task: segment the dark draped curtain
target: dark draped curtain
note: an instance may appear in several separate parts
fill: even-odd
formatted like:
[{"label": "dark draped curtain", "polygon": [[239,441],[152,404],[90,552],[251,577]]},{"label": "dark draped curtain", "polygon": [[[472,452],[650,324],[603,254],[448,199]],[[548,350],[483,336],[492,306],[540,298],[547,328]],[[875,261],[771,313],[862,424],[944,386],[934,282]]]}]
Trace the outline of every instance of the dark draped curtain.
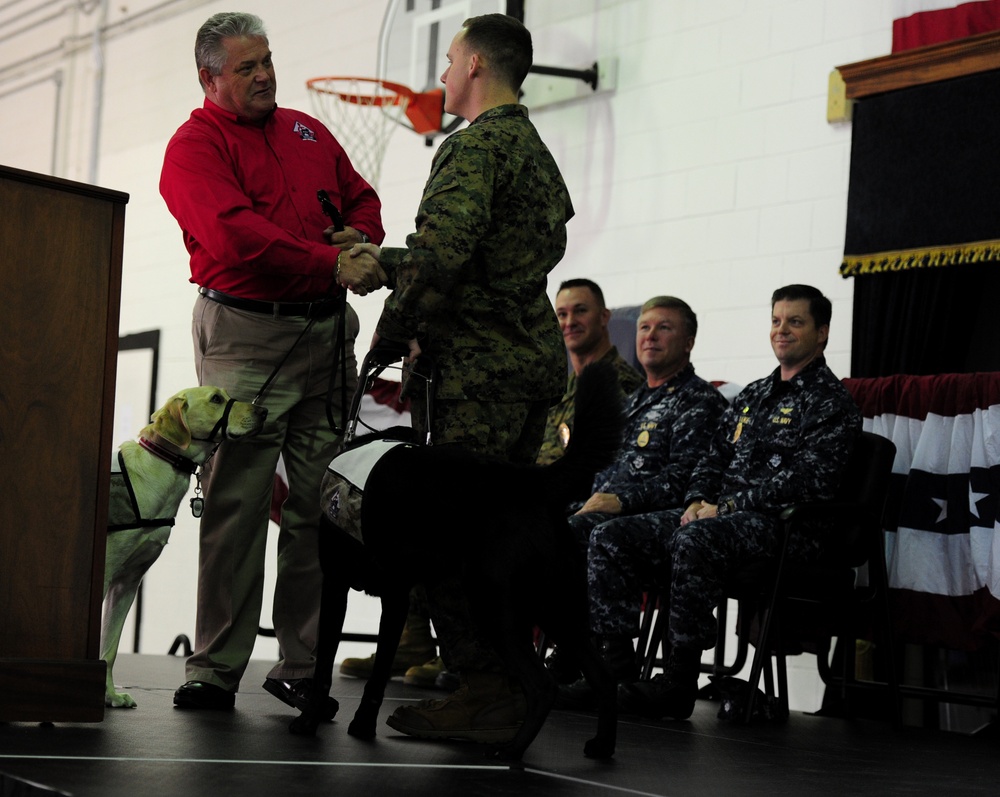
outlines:
[{"label": "dark draped curtain", "polygon": [[1000,264],[988,263],[947,268],[872,275],[858,278],[855,283],[851,374],[855,377],[874,377],[901,374],[921,375],[986,371],[1000,371]]},{"label": "dark draped curtain", "polygon": [[868,97],[856,103],[853,116],[851,165],[843,275],[855,278],[852,365],[853,377],[873,377],[900,374],[962,373],[1000,370],[1000,314],[996,310],[1000,287],[1000,69],[984,73]]}]

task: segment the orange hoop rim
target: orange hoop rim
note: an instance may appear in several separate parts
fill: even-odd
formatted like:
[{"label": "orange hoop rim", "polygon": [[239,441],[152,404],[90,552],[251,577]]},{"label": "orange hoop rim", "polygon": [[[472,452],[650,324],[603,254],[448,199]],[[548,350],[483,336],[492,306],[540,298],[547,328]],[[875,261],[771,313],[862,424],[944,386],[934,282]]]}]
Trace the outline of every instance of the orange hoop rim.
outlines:
[{"label": "orange hoop rim", "polygon": [[[378,106],[387,105],[401,105],[401,98],[406,98],[407,103],[412,101],[418,94],[404,84],[378,78],[353,76],[326,76],[311,78],[306,81],[308,89],[318,93],[336,96],[342,101],[357,104],[374,105]],[[319,85],[325,81],[352,81],[379,85],[394,93],[394,95],[386,95],[351,93],[339,91]]]}]

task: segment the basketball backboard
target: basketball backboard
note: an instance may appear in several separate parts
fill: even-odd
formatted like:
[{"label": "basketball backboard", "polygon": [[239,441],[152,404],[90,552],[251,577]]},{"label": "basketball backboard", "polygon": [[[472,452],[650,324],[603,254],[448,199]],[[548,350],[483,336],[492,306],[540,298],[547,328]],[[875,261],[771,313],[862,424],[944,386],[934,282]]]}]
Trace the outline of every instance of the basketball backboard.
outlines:
[{"label": "basketball backboard", "polygon": [[[446,66],[446,54],[452,39],[467,18],[489,13],[509,13],[520,16],[521,0],[404,0],[388,0],[379,39],[377,75],[381,79],[403,84],[418,92],[422,92],[441,87],[440,77]],[[455,119],[446,114],[442,122],[442,129],[448,129]]]},{"label": "basketball backboard", "polygon": [[[426,136],[428,144],[438,132],[452,132],[462,120],[440,110],[430,99],[433,94],[441,102],[440,77],[447,65],[446,54],[452,40],[467,18],[490,13],[504,13],[523,21],[525,0],[388,0],[380,34],[376,74],[379,79],[406,86],[418,93],[417,105],[422,106],[421,121],[426,120],[423,127],[413,124],[406,125]],[[596,58],[590,51],[582,53],[578,63],[549,66],[534,64],[522,88],[522,101],[532,109],[587,98],[616,89],[617,79],[617,58]],[[441,117],[440,128],[428,133],[423,132],[432,122],[431,117]]]}]

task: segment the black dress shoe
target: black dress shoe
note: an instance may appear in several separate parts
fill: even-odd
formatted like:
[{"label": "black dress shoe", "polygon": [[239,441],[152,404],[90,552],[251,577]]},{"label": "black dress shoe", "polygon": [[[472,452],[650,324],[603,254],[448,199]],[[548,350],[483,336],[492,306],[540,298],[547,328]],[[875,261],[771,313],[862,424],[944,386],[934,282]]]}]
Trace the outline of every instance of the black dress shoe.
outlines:
[{"label": "black dress shoe", "polygon": [[596,692],[585,678],[581,677],[574,682],[568,685],[559,684],[557,693],[553,707],[557,709],[567,710],[596,711],[598,702]]},{"label": "black dress shoe", "polygon": [[662,674],[657,674],[651,680],[620,684],[618,688],[618,707],[620,712],[655,719],[667,717],[683,720],[688,718],[692,715],[698,693],[697,681],[679,683],[671,681]]},{"label": "black dress shoe", "polygon": [[561,653],[558,648],[553,648],[552,652],[548,655],[544,662],[545,668],[554,679],[558,685],[571,685],[583,677],[581,670],[574,662],[570,662],[565,654]]},{"label": "black dress shoe", "polygon": [[[308,678],[285,680],[267,678],[263,684],[264,690],[276,697],[287,705],[302,711],[308,710],[312,683],[312,679]],[[332,720],[339,709],[339,704],[334,698],[327,696],[321,716],[327,720]]]},{"label": "black dress shoe", "polygon": [[174,694],[174,705],[180,708],[219,710],[228,710],[233,708],[235,703],[235,694],[213,684],[199,681],[188,681],[176,690]]}]

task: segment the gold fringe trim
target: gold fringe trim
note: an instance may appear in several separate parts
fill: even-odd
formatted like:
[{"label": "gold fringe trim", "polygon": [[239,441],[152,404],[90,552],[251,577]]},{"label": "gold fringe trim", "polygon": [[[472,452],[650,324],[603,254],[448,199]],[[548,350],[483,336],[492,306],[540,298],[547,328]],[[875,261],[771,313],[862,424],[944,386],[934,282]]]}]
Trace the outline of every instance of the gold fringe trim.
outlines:
[{"label": "gold fringe trim", "polygon": [[881,252],[863,255],[845,255],[839,271],[843,277],[860,276],[925,268],[942,267],[983,262],[1000,261],[1000,239],[973,243],[939,247]]}]

